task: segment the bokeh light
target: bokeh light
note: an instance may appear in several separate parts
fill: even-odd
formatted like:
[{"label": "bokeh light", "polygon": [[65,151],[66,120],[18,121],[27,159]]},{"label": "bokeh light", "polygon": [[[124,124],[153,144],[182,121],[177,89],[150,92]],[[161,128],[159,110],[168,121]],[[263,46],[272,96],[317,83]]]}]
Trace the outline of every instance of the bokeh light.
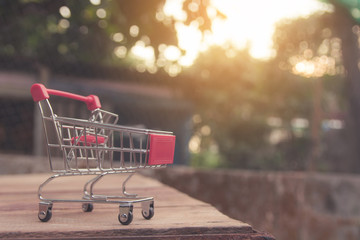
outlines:
[{"label": "bokeh light", "polygon": [[66,18],[70,18],[71,17],[71,13],[70,9],[66,6],[62,6],[61,8],[60,6],[59,13],[60,13],[62,17]]},{"label": "bokeh light", "polygon": [[100,18],[106,18],[107,14],[105,9],[101,8],[99,8],[98,10],[97,8],[96,15]]},{"label": "bokeh light", "polygon": [[130,35],[133,37],[137,37],[139,34],[139,27],[136,25],[132,25],[129,30]]},{"label": "bokeh light", "polygon": [[101,0],[90,0],[90,3],[94,5],[100,5],[101,4]]},{"label": "bokeh light", "polygon": [[118,42],[120,42],[124,40],[124,35],[122,33],[118,32],[119,33],[115,33],[112,37],[113,41]]}]

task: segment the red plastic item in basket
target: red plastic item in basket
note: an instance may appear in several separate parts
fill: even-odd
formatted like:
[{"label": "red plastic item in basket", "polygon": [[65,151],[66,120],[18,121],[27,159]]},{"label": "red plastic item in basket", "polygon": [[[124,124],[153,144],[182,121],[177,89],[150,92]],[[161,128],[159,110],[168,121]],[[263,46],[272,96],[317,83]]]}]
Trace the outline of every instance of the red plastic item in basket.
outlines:
[{"label": "red plastic item in basket", "polygon": [[150,134],[150,147],[148,165],[157,165],[168,164],[172,164],[173,162],[175,147],[175,143],[176,137],[173,135],[164,135]]},{"label": "red plastic item in basket", "polygon": [[[91,146],[91,144],[96,144],[96,137],[92,135],[86,135],[86,139],[85,141],[85,136],[77,137],[71,139],[71,144],[74,145],[74,140],[79,138],[77,145],[80,145],[80,143],[87,146]],[[104,137],[97,136],[97,143],[99,144],[103,144],[105,140]]]}]

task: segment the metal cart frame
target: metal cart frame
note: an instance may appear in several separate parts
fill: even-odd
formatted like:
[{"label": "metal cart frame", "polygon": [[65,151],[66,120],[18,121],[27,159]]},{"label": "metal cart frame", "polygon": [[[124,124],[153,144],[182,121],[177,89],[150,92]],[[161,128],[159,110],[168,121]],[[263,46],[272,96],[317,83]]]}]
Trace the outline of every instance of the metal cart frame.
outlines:
[{"label": "metal cart frame", "polygon": [[[150,168],[160,168],[173,163],[175,144],[175,137],[172,132],[143,129],[117,125],[118,115],[101,109],[100,99],[96,95],[83,96],[47,88],[41,84],[34,84],[31,88],[31,93],[34,101],[38,103],[43,123],[47,146],[50,168],[55,174],[50,177],[39,186],[38,195],[40,199],[38,217],[40,221],[45,222],[51,220],[53,203],[58,202],[75,202],[82,203],[82,211],[87,212],[92,212],[94,203],[107,203],[120,205],[118,219],[121,224],[126,225],[131,224],[133,217],[133,204],[141,202],[142,214],[145,219],[151,219],[154,215],[154,198],[137,196],[126,192],[126,184],[135,173],[137,169]],[[47,198],[43,196],[43,188],[49,183],[55,179],[68,176],[82,176],[91,175],[95,176],[84,184],[82,199],[69,199]],[[74,118],[60,117],[55,114],[49,101],[50,95],[55,95],[85,102],[91,112],[88,120]],[[105,176],[111,174],[126,174],[130,174],[122,183],[122,195],[116,196],[94,194],[94,186]],[[54,150],[59,151],[63,158],[54,158]]]}]

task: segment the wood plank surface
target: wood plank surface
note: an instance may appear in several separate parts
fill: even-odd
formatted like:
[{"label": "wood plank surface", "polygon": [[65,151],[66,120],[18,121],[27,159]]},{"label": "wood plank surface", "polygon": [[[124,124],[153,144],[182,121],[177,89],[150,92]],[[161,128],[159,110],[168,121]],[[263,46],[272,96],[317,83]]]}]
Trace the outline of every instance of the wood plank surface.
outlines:
[{"label": "wood plank surface", "polygon": [[[94,211],[85,213],[81,209],[81,203],[54,203],[52,211],[53,215],[49,222],[40,222],[37,217],[39,200],[37,196],[37,190],[39,185],[52,174],[30,174],[28,175],[6,175],[0,176],[0,238],[30,238],[45,239],[49,238],[76,239],[96,238],[149,239],[273,239],[270,235],[254,231],[250,225],[227,217],[210,205],[190,197],[153,179],[137,174],[129,181],[127,191],[142,196],[153,196],[155,200],[155,216],[150,220],[143,219],[141,212],[141,204],[134,204],[134,218],[131,224],[127,226],[121,225],[118,220],[119,206],[115,204],[94,204]],[[92,177],[86,176],[75,176],[56,179],[44,188],[45,197],[68,199],[81,199],[83,184]],[[121,184],[126,174],[118,174],[104,177],[95,188],[95,193],[113,195],[118,195],[121,189]]]}]

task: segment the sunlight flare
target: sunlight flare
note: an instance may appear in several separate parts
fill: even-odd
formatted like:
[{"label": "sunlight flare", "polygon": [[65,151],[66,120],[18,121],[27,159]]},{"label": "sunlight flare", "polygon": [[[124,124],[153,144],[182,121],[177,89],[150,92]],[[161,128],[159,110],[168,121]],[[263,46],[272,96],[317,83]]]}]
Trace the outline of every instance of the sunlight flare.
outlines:
[{"label": "sunlight flare", "polygon": [[[252,57],[265,60],[274,57],[276,53],[273,47],[272,36],[275,30],[276,24],[283,19],[288,19],[300,17],[306,17],[318,11],[331,11],[330,6],[315,0],[290,1],[286,0],[279,0],[269,1],[265,0],[251,1],[210,0],[206,10],[208,16],[212,22],[211,31],[203,33],[199,30],[199,24],[192,22],[188,25],[184,24],[187,18],[182,8],[183,0],[167,0],[163,10],[166,17],[173,18],[176,22],[176,29],[180,48],[184,50],[185,54],[188,59],[186,63],[193,62],[201,51],[205,51],[210,47],[215,45],[220,46],[225,48],[229,46],[238,50],[248,48]],[[190,11],[195,11],[199,7],[194,5],[189,5]],[[226,17],[222,19],[216,15],[218,11]],[[190,56],[193,61],[188,61]]]},{"label": "sunlight flare", "polygon": [[[209,0],[205,3],[194,0],[184,6],[185,0],[166,0],[164,6],[156,12],[156,19],[166,25],[174,23],[178,42],[178,46],[162,46],[167,48],[159,51],[158,59],[155,60],[153,54],[144,46],[134,46],[131,51],[138,59],[142,59],[146,62],[148,66],[152,63],[159,67],[163,67],[171,76],[175,76],[181,72],[182,67],[188,67],[192,65],[198,57],[200,53],[206,51],[213,46],[218,46],[224,49],[227,57],[232,58],[235,56],[237,51],[248,49],[250,55],[254,58],[262,60],[267,60],[276,56],[276,51],[273,47],[272,37],[275,31],[276,24],[285,19],[294,19],[300,17],[307,17],[316,12],[328,12],[332,11],[331,5],[314,0],[291,1],[285,0],[275,0],[271,1],[265,0],[250,1],[216,0]],[[205,15],[196,17],[193,21],[189,21],[189,17],[184,8],[196,14],[200,11],[200,4],[206,4],[206,11],[202,11],[202,14],[206,14],[211,23],[210,29],[200,31],[201,27],[204,23]],[[297,62],[294,66],[294,71],[307,74],[311,72],[311,67],[313,63],[305,62]],[[139,28],[135,25],[130,28],[130,36],[137,37],[140,33]],[[121,38],[114,35],[114,41],[119,42]],[[140,49],[146,50],[141,53]]]}]

